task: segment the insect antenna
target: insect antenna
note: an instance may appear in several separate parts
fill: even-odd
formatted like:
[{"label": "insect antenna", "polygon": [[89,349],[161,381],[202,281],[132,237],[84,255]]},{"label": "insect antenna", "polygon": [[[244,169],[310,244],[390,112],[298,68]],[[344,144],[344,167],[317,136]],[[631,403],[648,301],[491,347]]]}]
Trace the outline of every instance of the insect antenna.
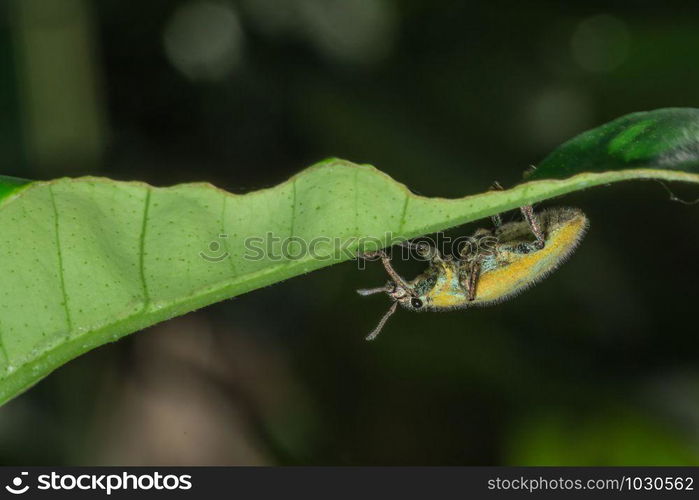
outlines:
[{"label": "insect antenna", "polygon": [[398,305],[398,301],[395,301],[381,319],[375,329],[365,338],[367,341],[371,341],[375,339],[381,331],[388,319],[394,314],[396,310]]},{"label": "insect antenna", "polygon": [[366,296],[378,293],[384,292],[388,292],[390,291],[389,287],[385,286],[381,286],[383,287],[379,287],[367,289],[360,289],[356,290],[359,295]]}]

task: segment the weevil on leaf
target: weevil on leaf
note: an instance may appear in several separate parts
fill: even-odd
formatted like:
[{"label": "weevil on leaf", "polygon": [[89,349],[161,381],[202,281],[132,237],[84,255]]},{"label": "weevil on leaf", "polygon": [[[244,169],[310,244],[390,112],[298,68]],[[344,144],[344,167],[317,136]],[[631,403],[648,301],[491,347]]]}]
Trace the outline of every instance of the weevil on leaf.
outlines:
[{"label": "weevil on leaf", "polygon": [[536,215],[531,206],[520,207],[524,220],[502,224],[500,215],[493,217],[494,229],[479,229],[459,251],[457,257],[445,256],[436,248],[424,243],[408,243],[422,257],[429,261],[429,267],[412,281],[406,281],[393,269],[390,259],[384,251],[374,252],[364,256],[380,258],[391,280],[383,287],[358,290],[359,295],[367,295],[384,292],[393,300],[393,304],[381,319],[378,325],[365,339],[372,340],[379,334],[388,319],[396,310],[398,305],[410,310],[424,310],[437,311],[496,304],[508,299],[543,279],[561,265],[575,249],[583,237],[589,224],[587,217],[580,210],[573,208],[550,208]]}]

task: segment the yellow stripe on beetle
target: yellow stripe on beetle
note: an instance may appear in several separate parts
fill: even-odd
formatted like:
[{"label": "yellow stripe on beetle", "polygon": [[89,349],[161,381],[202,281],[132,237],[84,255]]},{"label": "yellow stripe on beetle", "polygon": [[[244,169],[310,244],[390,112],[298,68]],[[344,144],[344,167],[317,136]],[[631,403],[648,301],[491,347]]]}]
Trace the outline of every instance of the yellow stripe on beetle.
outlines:
[{"label": "yellow stripe on beetle", "polygon": [[547,235],[545,248],[523,255],[508,264],[481,275],[478,282],[477,293],[474,303],[484,303],[500,301],[523,290],[541,280],[554,270],[573,252],[584,235],[588,225],[588,220],[582,212],[577,211],[574,217],[551,228]]}]

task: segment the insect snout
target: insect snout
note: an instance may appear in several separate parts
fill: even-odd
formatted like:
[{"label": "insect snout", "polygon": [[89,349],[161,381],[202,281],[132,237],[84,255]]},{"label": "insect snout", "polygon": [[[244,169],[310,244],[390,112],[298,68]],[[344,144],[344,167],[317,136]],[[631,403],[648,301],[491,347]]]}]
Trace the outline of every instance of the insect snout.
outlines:
[{"label": "insect snout", "polygon": [[390,283],[387,286],[387,292],[389,296],[395,300],[399,300],[403,299],[408,296],[408,292],[403,288],[398,286],[394,283]]}]

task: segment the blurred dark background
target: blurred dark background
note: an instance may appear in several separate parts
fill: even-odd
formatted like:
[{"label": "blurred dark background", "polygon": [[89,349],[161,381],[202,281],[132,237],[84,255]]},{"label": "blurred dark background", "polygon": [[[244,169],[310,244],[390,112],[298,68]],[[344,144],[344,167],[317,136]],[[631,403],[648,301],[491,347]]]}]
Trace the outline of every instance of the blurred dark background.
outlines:
[{"label": "blurred dark background", "polygon": [[[354,289],[384,282],[378,264],[361,273],[351,261],[254,292],[159,325],[79,357],[0,410],[0,464],[429,464],[508,465],[699,464],[699,346],[696,323],[699,234],[696,230],[699,208],[670,201],[668,193],[656,182],[635,182],[591,189],[542,204],[579,206],[590,215],[592,227],[578,253],[554,275],[513,301],[492,308],[412,315],[400,310],[373,345],[362,340],[388,306],[386,298],[356,296]],[[608,2],[471,2],[411,0],[151,0],[137,4],[115,0],[4,0],[0,5],[0,174],[39,179],[88,174],[164,185],[205,179],[235,193],[271,186],[327,155],[375,165],[423,195],[458,196],[484,191],[496,179],[508,187],[520,181],[522,172],[570,136],[629,112],[674,106],[699,107],[699,10],[648,0],[609,9]],[[696,187],[671,186],[678,197],[697,198]]]}]

